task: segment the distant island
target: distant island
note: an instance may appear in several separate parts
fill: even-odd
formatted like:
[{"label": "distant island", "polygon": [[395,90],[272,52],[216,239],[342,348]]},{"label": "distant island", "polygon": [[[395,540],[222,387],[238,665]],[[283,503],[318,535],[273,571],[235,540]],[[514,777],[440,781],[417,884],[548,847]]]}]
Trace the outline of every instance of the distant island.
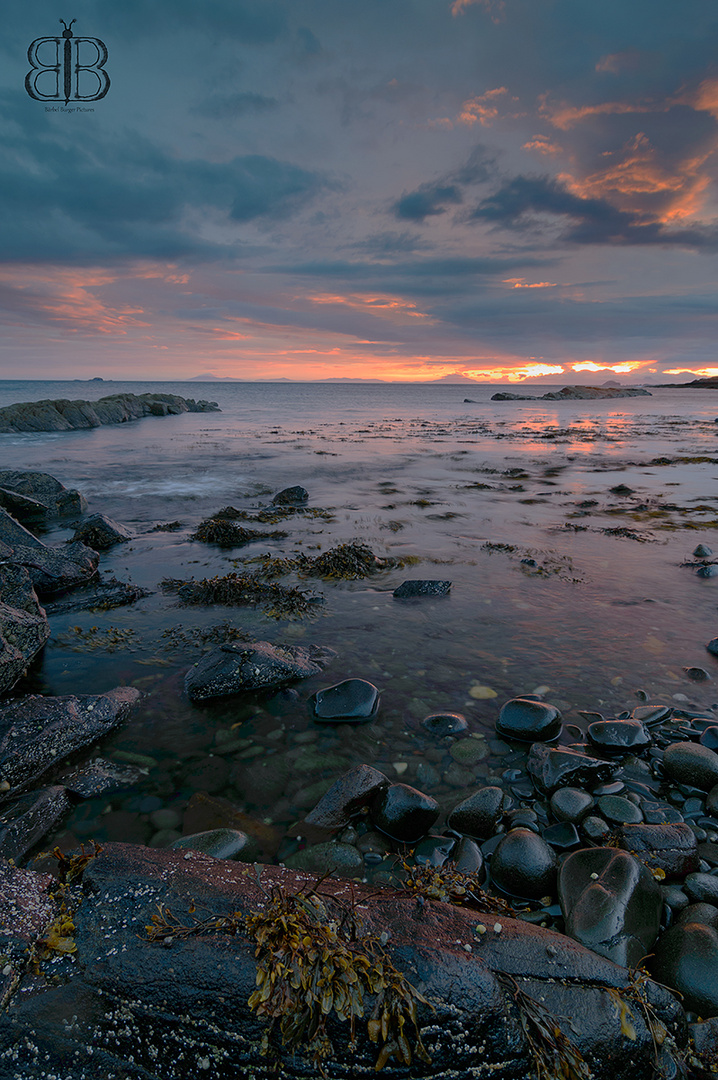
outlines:
[{"label": "distant island", "polygon": [[516,394],[509,392],[498,392],[492,396],[491,401],[531,401],[554,400],[579,400],[604,399],[624,397],[651,396],[650,392],[641,388],[613,387],[608,386],[594,387],[574,385],[564,387],[559,391],[548,392],[540,397]]}]

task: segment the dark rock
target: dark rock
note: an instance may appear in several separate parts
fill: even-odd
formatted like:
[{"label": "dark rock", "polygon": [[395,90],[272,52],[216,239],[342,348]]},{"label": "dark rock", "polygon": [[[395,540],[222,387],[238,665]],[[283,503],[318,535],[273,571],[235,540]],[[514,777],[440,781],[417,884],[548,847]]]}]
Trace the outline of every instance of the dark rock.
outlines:
[{"label": "dark rock", "polygon": [[706,645],[706,649],[714,656],[718,656],[718,638],[714,638],[709,641]]},{"label": "dark rock", "polygon": [[647,725],[654,725],[670,717],[672,712],[672,707],[663,705],[653,704],[637,705],[632,711],[629,718],[640,722]]},{"label": "dark rock", "polygon": [[54,477],[45,473],[33,471],[0,470],[0,504],[19,520],[34,523],[40,523],[60,517],[82,513],[86,508],[86,500],[78,491],[66,488]]},{"label": "dark rock", "polygon": [[630,854],[609,848],[585,848],[568,856],[561,866],[558,879],[558,893],[565,920],[566,933],[598,953],[626,967],[636,967],[650,951],[659,932],[663,898],[656,882],[646,867]]},{"label": "dark rock", "polygon": [[692,903],[700,903],[711,904],[718,908],[718,877],[708,873],[694,872],[687,875],[683,883],[683,888]]},{"label": "dark rock", "polygon": [[501,708],[496,724],[496,730],[503,737],[533,742],[547,742],[556,739],[561,731],[562,720],[560,711],[554,706],[546,703],[528,698],[517,697],[506,702]]},{"label": "dark rock", "polygon": [[78,750],[89,746],[125,720],[142,694],[132,687],[119,687],[101,695],[92,695],[52,697],[31,696],[14,701],[0,709],[0,777],[8,786],[3,797],[7,798],[31,782],[37,781],[51,768]]},{"label": "dark rock", "polygon": [[629,800],[620,796],[605,795],[600,797],[597,802],[597,808],[600,814],[611,824],[637,824],[643,822],[643,816],[639,807]]},{"label": "dark rock", "polygon": [[73,540],[81,542],[95,551],[107,550],[116,544],[126,542],[132,539],[132,535],[127,528],[101,513],[97,513],[86,519],[74,533]]},{"label": "dark rock", "polygon": [[616,831],[616,840],[620,847],[630,852],[651,870],[656,869],[664,872],[667,878],[681,878],[698,869],[697,839],[689,826],[684,823],[654,824],[644,823],[624,825]]},{"label": "dark rock", "polygon": [[487,839],[494,835],[501,819],[511,801],[502,788],[495,786],[488,786],[480,789],[457,805],[450,813],[447,823],[449,827],[457,832],[482,839]]},{"label": "dark rock", "polygon": [[246,833],[233,829],[221,828],[185,836],[173,841],[170,847],[175,850],[191,850],[198,851],[218,859],[225,859],[229,860],[238,859],[250,841]]},{"label": "dark rock", "polygon": [[666,776],[675,782],[692,786],[707,792],[718,783],[718,754],[706,746],[688,742],[675,742],[664,749],[663,766]]},{"label": "dark rock", "polygon": [[458,871],[467,874],[475,874],[480,881],[483,871],[483,857],[481,848],[472,840],[464,835],[456,844],[451,854],[451,860]]},{"label": "dark rock", "polygon": [[454,713],[434,713],[424,718],[421,722],[421,726],[431,734],[437,736],[442,737],[447,735],[456,734],[467,729],[468,725],[466,719],[462,714]]},{"label": "dark rock", "polygon": [[395,783],[379,793],[371,807],[370,814],[373,825],[378,829],[394,839],[403,842],[412,843],[420,839],[431,827],[439,816],[439,805],[435,799],[408,785]]},{"label": "dark rock", "polygon": [[402,599],[429,596],[441,596],[448,595],[451,588],[452,582],[445,580],[415,579],[417,580],[406,580],[393,591],[394,598]]},{"label": "dark rock", "polygon": [[[61,979],[41,981],[28,969],[12,988],[9,1009],[0,1019],[0,1060],[10,1076],[31,1080],[54,1074],[65,1080],[113,1076],[139,1080],[183,1080],[204,1075],[210,1080],[244,1080],[258,1069],[258,1044],[268,1024],[246,1008],[257,978],[256,943],[248,934],[202,933],[170,945],[148,941],[144,928],[164,906],[185,922],[191,900],[199,913],[240,914],[261,910],[267,896],[281,887],[291,896],[316,885],[314,878],[274,866],[258,867],[256,872],[194,852],[157,850],[110,844],[84,873],[85,895],[74,916],[79,962],[64,959]],[[559,934],[504,917],[497,932],[475,933],[482,916],[455,906],[429,902],[415,919],[416,901],[408,894],[355,883],[352,892],[368,928],[386,933],[390,957],[433,1004],[418,1006],[418,1018],[432,1061],[426,1064],[415,1058],[410,1071],[415,1080],[442,1075],[465,1076],[480,1047],[480,1068],[499,1078],[523,1080],[536,1070],[513,998],[512,979],[557,1024],[590,1064],[593,1080],[631,1080],[651,1074],[654,1046],[642,1009],[631,1009],[636,1039],[625,1039],[615,998],[629,987],[629,974]],[[333,1076],[373,1073],[379,1048],[367,1040],[365,1021],[356,1023],[356,1050],[347,1050],[348,1026],[328,1016],[328,1030],[334,1046],[328,1066]],[[657,1019],[685,1042],[680,1008],[670,995],[648,979],[642,989]],[[276,1071],[280,1080],[314,1077],[318,1072],[307,1051],[279,1047]],[[38,930],[25,918],[25,931],[32,943],[45,935],[60,905],[48,899],[45,880],[32,894]],[[329,917],[340,926],[349,902],[346,884],[324,881],[320,899]],[[0,933],[11,931],[16,920],[10,911]],[[376,999],[369,997],[364,1008],[368,1016]],[[404,1071],[402,1066],[389,1063],[390,1072]],[[496,975],[507,975],[508,988]]]},{"label": "dark rock", "polygon": [[0,857],[17,862],[24,858],[28,852],[48,834],[70,810],[71,804],[65,789],[60,786],[51,786],[32,791],[0,807]]},{"label": "dark rock", "polygon": [[444,865],[449,859],[454,860],[454,851],[457,842],[455,837],[426,835],[416,843],[413,852],[414,862],[418,865],[427,865],[437,867]]},{"label": "dark rock", "polygon": [[633,752],[642,750],[651,744],[652,740],[651,736],[642,723],[636,720],[604,720],[591,723],[588,727],[587,732],[589,739],[593,746],[608,754]]},{"label": "dark rock", "polygon": [[545,842],[558,851],[565,851],[577,847],[581,844],[581,839],[575,825],[567,821],[562,821],[554,824],[542,830],[541,835]]},{"label": "dark rock", "polygon": [[679,912],[683,910],[688,906],[690,902],[685,892],[677,884],[658,884],[664,904],[674,912]]},{"label": "dark rock", "polygon": [[274,505],[285,506],[301,506],[307,503],[309,498],[309,493],[304,487],[297,485],[283,489],[275,495],[272,501]]},{"label": "dark rock", "polygon": [[359,679],[349,679],[319,691],[311,698],[315,720],[361,722],[371,719],[376,713],[379,705],[379,691],[372,683]]},{"label": "dark rock", "polygon": [[142,770],[137,766],[110,761],[99,756],[87,764],[56,776],[55,781],[77,798],[88,799],[115,792],[136,784],[142,776]]},{"label": "dark rock", "polygon": [[492,882],[502,891],[516,897],[535,899],[554,894],[558,866],[556,856],[551,847],[539,836],[529,829],[517,828],[512,830],[503,837],[493,853],[490,868]]},{"label": "dark rock", "polygon": [[701,1022],[694,1023],[689,1026],[692,1053],[698,1060],[697,1062],[707,1076],[718,1074],[718,1015]]},{"label": "dark rock", "polygon": [[675,924],[660,936],[653,951],[650,969],[653,976],[665,985],[681,994],[684,1007],[704,1018],[718,1016],[718,909],[713,908],[714,916],[710,922],[705,922],[705,914],[696,911],[706,905],[691,905],[681,912]]},{"label": "dark rock", "polygon": [[594,805],[594,799],[590,794],[577,788],[563,787],[555,791],[551,797],[550,804],[552,812],[557,819],[577,824],[587,815]]},{"label": "dark rock", "polygon": [[17,547],[25,548],[30,547],[41,549],[45,548],[44,544],[5,510],[0,509],[0,542],[13,550]]},{"label": "dark rock", "polygon": [[40,598],[53,595],[87,582],[96,574],[99,560],[98,554],[80,543],[72,543],[59,548],[53,548],[40,544],[26,545],[14,544],[11,560],[12,564],[26,567],[32,584]]},{"label": "dark rock", "polygon": [[718,784],[715,784],[709,791],[706,797],[705,803],[707,812],[714,816],[718,816]]},{"label": "dark rock", "polygon": [[711,676],[704,668],[694,666],[692,667],[684,667],[683,669],[689,679],[697,682],[701,682],[710,680]]},{"label": "dark rock", "polygon": [[595,844],[600,844],[607,839],[611,832],[611,828],[605,820],[593,815],[589,815],[581,822],[581,830],[586,839]]},{"label": "dark rock", "polygon": [[12,405],[0,409],[0,433],[9,433],[29,431],[59,431],[94,428],[101,425],[127,422],[151,415],[156,416],[176,415],[180,413],[218,411],[217,403],[183,398],[177,395],[165,393],[147,393],[139,395],[120,393],[105,397],[93,402],[82,400],[43,400]]},{"label": "dark rock", "polygon": [[576,751],[562,748],[550,748],[541,743],[535,743],[531,748],[527,763],[527,770],[540,790],[550,796],[560,787],[571,786],[591,788],[612,776],[614,767],[610,764]]},{"label": "dark rock", "polygon": [[351,845],[339,842],[323,842],[300,850],[285,859],[284,863],[288,868],[307,871],[314,874],[325,875],[330,874],[337,877],[361,877],[365,871],[364,859],[358,850]]},{"label": "dark rock", "polygon": [[714,751],[718,750],[718,726],[714,725],[704,729],[700,737],[699,743],[703,746],[705,746]]},{"label": "dark rock", "polygon": [[[40,652],[50,635],[50,627],[44,612],[39,606],[35,597],[35,612],[27,611],[0,601],[0,697],[5,696],[22,676],[33,658]],[[25,571],[17,567],[17,572],[24,575],[29,583],[29,577]]]},{"label": "dark rock", "polygon": [[382,772],[368,765],[364,764],[356,767],[338,779],[322,797],[314,808],[306,817],[303,825],[297,826],[298,832],[303,832],[306,825],[332,830],[345,827],[362,808],[371,804],[376,797],[390,786],[389,780]]},{"label": "dark rock", "polygon": [[718,568],[712,565],[702,565],[696,571],[696,576],[703,578],[711,578],[718,573]]},{"label": "dark rock", "polygon": [[317,674],[336,654],[333,650],[315,646],[302,647],[293,645],[279,646],[266,642],[249,643],[231,642],[213,649],[189,669],[185,678],[185,690],[191,701],[200,701],[263,688],[278,686]]},{"label": "dark rock", "polygon": [[67,614],[74,611],[104,611],[128,605],[152,594],[151,591],[130,583],[123,582],[113,577],[101,580],[98,575],[87,586],[80,586],[71,593],[56,597],[45,603],[45,609],[48,616]]},{"label": "dark rock", "polygon": [[697,558],[708,558],[712,556],[713,552],[711,548],[701,543],[696,546],[692,553],[693,556]]}]

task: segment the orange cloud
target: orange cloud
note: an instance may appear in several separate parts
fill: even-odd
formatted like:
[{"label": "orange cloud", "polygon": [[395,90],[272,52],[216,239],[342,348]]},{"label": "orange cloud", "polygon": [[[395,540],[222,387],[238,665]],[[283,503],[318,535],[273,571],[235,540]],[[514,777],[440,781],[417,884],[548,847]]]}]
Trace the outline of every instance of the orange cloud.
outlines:
[{"label": "orange cloud", "polygon": [[557,287],[557,283],[543,282],[529,283],[528,284],[524,278],[513,278],[509,279],[503,279],[503,283],[512,285],[513,289],[523,289],[527,288],[531,289],[540,288],[550,288]]},{"label": "orange cloud", "polygon": [[335,294],[327,293],[306,297],[312,303],[322,305],[340,305],[360,312],[374,314],[395,322],[407,319],[430,319],[429,315],[416,310],[416,304],[410,301],[398,299],[390,295],[380,294],[366,296],[358,294]]},{"label": "orange cloud", "polygon": [[663,374],[670,375],[675,375],[684,374],[704,378],[718,376],[718,367],[706,367],[708,368],[696,369],[679,368],[669,369],[664,369]]},{"label": "orange cloud", "polygon": [[615,154],[605,155],[611,159],[607,166],[579,179],[569,173],[560,174],[557,178],[579,197],[606,199],[623,210],[646,214],[651,220],[669,223],[690,217],[700,209],[702,202],[701,196],[710,183],[710,177],[700,171],[713,150],[709,150],[693,158],[683,159],[670,169],[658,162],[655,150],[645,134],[639,133]]},{"label": "orange cloud", "polygon": [[567,104],[550,104],[544,95],[541,100],[539,111],[553,126],[562,130],[567,130],[588,117],[599,115],[612,115],[666,112],[670,108],[672,103],[667,102],[660,105],[654,102],[646,102],[640,103],[615,101],[583,106],[571,106]]},{"label": "orange cloud", "polygon": [[545,155],[556,155],[564,152],[562,147],[557,144],[551,142],[547,136],[540,135],[536,135],[528,142],[522,145],[522,149],[527,150],[534,150]]},{"label": "orange cloud", "polygon": [[[489,126],[499,115],[499,105],[508,93],[507,88],[502,86],[487,91],[482,95],[469,99],[463,103],[461,111],[457,119],[461,123],[470,126],[478,122],[483,126]],[[509,97],[506,101],[517,102],[519,98]]]},{"label": "orange cloud", "polygon": [[16,309],[30,314],[40,321],[58,326],[69,333],[123,335],[131,329],[151,325],[138,317],[144,314],[144,308],[121,303],[114,303],[102,297],[101,291],[124,276],[131,276],[130,272],[116,273],[101,269],[26,266],[0,267],[0,281],[13,291]]},{"label": "orange cloud", "polygon": [[607,371],[611,371],[618,374],[626,374],[641,367],[641,362],[627,362],[615,365],[604,365],[586,361],[570,365],[572,370],[576,372],[583,371],[590,371],[594,372]]},{"label": "orange cloud", "polygon": [[560,365],[553,365],[542,363],[532,363],[509,368],[491,368],[467,369],[462,373],[470,378],[483,379],[491,381],[505,381],[516,382],[528,378],[564,374],[564,367]]},{"label": "orange cloud", "polygon": [[713,117],[718,118],[718,78],[703,80],[696,89],[689,91],[683,91],[675,97],[674,103],[688,105],[697,111],[704,111],[710,113]]}]

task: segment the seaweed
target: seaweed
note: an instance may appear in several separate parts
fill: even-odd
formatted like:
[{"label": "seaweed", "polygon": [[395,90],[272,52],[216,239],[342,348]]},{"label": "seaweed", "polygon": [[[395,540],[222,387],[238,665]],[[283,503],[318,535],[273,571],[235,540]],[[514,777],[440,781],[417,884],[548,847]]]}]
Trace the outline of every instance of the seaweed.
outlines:
[{"label": "seaweed", "polygon": [[[416,1003],[433,1007],[394,965],[384,948],[385,935],[363,934],[354,906],[332,918],[317,889],[323,880],[293,894],[275,883],[266,891],[257,880],[267,897],[262,910],[219,916],[211,915],[184,923],[164,905],[159,905],[146,929],[148,941],[166,943],[208,933],[246,934],[254,940],[257,964],[256,987],[247,1002],[252,1011],[269,1021],[258,1050],[263,1057],[271,1053],[274,1030],[278,1027],[281,1045],[293,1052],[301,1048],[310,1053],[322,1077],[326,1075],[323,1064],[334,1050],[326,1027],[331,1016],[349,1025],[348,1050],[356,1049],[356,1019],[364,1017],[371,995],[375,1001],[366,1025],[368,1040],[380,1046],[375,1068],[379,1071],[392,1057],[409,1066],[414,1056],[430,1064],[418,1027]],[[413,1029],[413,1048],[407,1036],[410,1024]],[[192,901],[187,914],[193,915],[196,907]]]},{"label": "seaweed", "polygon": [[518,1011],[521,1025],[535,1066],[538,1080],[590,1080],[592,1073],[578,1048],[562,1031],[557,1020],[545,1006],[521,989],[515,979],[508,974],[495,972],[497,979],[512,996]]},{"label": "seaweed", "polygon": [[183,523],[178,520],[170,522],[157,524],[149,531],[154,532],[173,532],[183,528]]},{"label": "seaweed", "polygon": [[231,506],[225,507],[212,516],[217,519],[239,520],[264,524],[275,524],[297,515],[313,519],[319,519],[327,521],[334,521],[334,515],[331,510],[311,507],[298,507],[273,505],[254,512],[240,510]]},{"label": "seaweed", "polygon": [[286,532],[277,529],[269,533],[250,529],[246,529],[227,518],[212,517],[202,521],[194,532],[190,535],[190,539],[213,544],[227,548],[241,546],[255,541],[273,538],[283,538],[287,536]]},{"label": "seaweed", "polygon": [[256,577],[233,572],[226,575],[198,581],[193,580],[165,579],[160,583],[164,591],[176,593],[183,604],[190,605],[262,606],[265,614],[278,618],[306,615],[321,598],[300,590],[262,581]]},{"label": "seaweed", "polygon": [[449,861],[438,867],[427,864],[411,865],[403,861],[402,866],[407,875],[402,887],[412,892],[418,897],[471,908],[483,913],[511,917],[514,913],[510,905],[505,901],[484,891],[479,885],[475,874],[465,873],[457,869],[455,863]]},{"label": "seaweed", "polygon": [[320,577],[324,579],[343,580],[360,580],[391,567],[406,565],[406,560],[377,557],[366,544],[355,541],[341,544],[317,556],[309,556],[302,553],[293,558],[274,557],[267,554],[248,561],[260,564],[258,575],[264,578],[275,578],[294,571],[303,577]]}]

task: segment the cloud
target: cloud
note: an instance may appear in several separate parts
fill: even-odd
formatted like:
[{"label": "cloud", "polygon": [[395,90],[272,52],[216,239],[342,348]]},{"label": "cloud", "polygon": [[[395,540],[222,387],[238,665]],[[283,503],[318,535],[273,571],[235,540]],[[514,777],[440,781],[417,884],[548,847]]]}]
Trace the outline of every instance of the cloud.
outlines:
[{"label": "cloud", "polygon": [[697,227],[692,229],[668,229],[660,222],[648,220],[640,214],[619,210],[605,199],[578,196],[559,180],[546,176],[516,176],[479,204],[471,215],[473,221],[482,221],[517,229],[536,227],[538,215],[548,215],[564,221],[566,225],[560,239],[577,244],[671,244],[713,251],[718,249],[718,229],[714,226]]},{"label": "cloud", "polygon": [[502,86],[487,91],[483,94],[464,101],[456,121],[468,126],[471,126],[477,122],[483,126],[490,126],[500,115],[500,105],[510,102],[518,102],[518,98],[510,96],[506,87]]},{"label": "cloud", "polygon": [[451,9],[452,16],[456,17],[464,13],[467,8],[479,4],[489,14],[493,22],[499,22],[503,19],[505,11],[505,0],[454,0],[451,4]]},{"label": "cloud", "polygon": [[277,107],[279,103],[276,98],[264,94],[249,92],[239,92],[231,95],[214,94],[207,98],[192,110],[198,114],[213,119],[221,120],[239,117],[251,112],[263,112]]},{"label": "cloud", "polygon": [[412,192],[404,193],[394,205],[394,212],[397,219],[418,222],[422,222],[428,217],[445,213],[449,205],[459,204],[464,200],[458,185],[434,184],[425,184]]}]

